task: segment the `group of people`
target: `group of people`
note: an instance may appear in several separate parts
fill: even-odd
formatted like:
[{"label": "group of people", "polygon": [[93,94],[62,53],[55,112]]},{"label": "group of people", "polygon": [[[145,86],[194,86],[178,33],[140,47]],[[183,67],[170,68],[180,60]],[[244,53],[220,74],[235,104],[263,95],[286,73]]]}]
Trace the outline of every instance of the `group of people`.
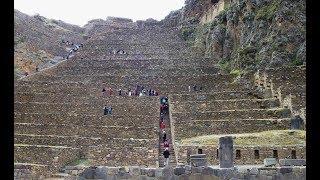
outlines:
[{"label": "group of people", "polygon": [[195,91],[202,91],[202,86],[192,85],[191,87],[189,84],[188,89],[189,92],[193,91],[197,92]]},{"label": "group of people", "polygon": [[[134,90],[131,90],[131,88],[128,89],[128,91],[123,91],[125,90],[119,89],[117,91],[117,95],[120,96],[158,96],[158,92],[152,89],[146,89],[142,86],[137,85]],[[103,88],[102,91],[102,95],[105,96],[111,96],[113,95],[113,91],[111,87],[109,88]]]},{"label": "group of people", "polygon": [[165,129],[166,125],[164,121],[164,117],[168,115],[168,99],[166,97],[162,97],[164,98],[161,98],[160,109],[160,131],[161,131],[163,147],[164,147],[163,155],[165,159],[165,166],[168,166],[169,164],[169,158],[170,154],[169,149],[169,139],[167,139],[167,135]]}]

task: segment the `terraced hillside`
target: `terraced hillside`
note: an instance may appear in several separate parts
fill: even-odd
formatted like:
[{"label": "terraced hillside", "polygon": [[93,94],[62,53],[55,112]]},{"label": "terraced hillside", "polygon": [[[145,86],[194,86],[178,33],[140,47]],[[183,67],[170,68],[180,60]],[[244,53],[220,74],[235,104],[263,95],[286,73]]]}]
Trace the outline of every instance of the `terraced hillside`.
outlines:
[{"label": "terraced hillside", "polygon": [[[258,94],[255,90],[254,77],[252,72],[246,79],[250,82],[246,85],[240,82],[234,82],[234,75],[219,73],[219,68],[208,59],[200,57],[198,51],[180,38],[178,28],[166,28],[159,26],[151,27],[129,28],[120,29],[110,33],[101,33],[95,37],[86,41],[83,48],[74,57],[51,68],[34,74],[20,80],[15,85],[15,117],[14,121],[15,131],[14,161],[16,167],[25,165],[34,168],[37,173],[45,173],[52,174],[67,165],[79,160],[84,159],[91,165],[124,166],[129,165],[137,165],[151,167],[163,166],[162,151],[163,144],[159,141],[160,97],[165,96],[169,97],[170,116],[166,118],[168,136],[171,140],[171,165],[187,162],[187,153],[191,153],[199,147],[179,144],[181,140],[192,137],[215,134],[253,133],[262,131],[290,129],[291,108],[282,104],[282,100],[273,96],[266,96],[267,88],[262,89]],[[118,96],[117,89],[125,90],[132,89],[137,85],[141,85],[148,89],[155,89],[160,96],[130,96],[126,95]],[[216,149],[211,146],[203,152],[210,154],[210,163],[216,163],[215,156]],[[100,93],[104,87],[113,88],[113,96],[104,96]],[[103,115],[103,106],[112,106],[113,110],[112,115]],[[304,156],[304,146],[293,144],[293,149],[303,148],[296,154]],[[238,159],[236,163],[260,163],[263,159],[255,161]],[[201,86],[201,90],[194,91],[188,88],[194,85]],[[266,152],[274,147],[266,146]],[[120,50],[125,53],[113,53]]]}]

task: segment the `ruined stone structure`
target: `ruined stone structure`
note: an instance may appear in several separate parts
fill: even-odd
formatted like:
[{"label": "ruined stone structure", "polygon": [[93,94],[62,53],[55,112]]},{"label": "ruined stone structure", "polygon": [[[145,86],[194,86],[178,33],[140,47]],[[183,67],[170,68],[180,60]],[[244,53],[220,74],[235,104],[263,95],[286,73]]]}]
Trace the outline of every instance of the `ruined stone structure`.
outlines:
[{"label": "ruined stone structure", "polygon": [[[199,152],[206,154],[192,157],[206,157],[206,165],[219,165],[219,158],[225,153],[232,153],[227,164],[221,165],[226,168],[244,164],[262,164],[265,158],[283,159],[290,156],[294,159],[305,159],[305,144],[299,144],[274,146],[266,144],[262,146],[234,145],[230,146],[217,143],[209,146],[180,145],[181,140],[206,135],[228,135],[232,141],[234,134],[253,133],[270,130],[303,129],[306,122],[305,115],[305,66],[276,68],[250,72],[242,77],[242,81],[236,81],[235,75],[221,72],[218,66],[210,59],[202,57],[199,50],[182,39],[178,27],[164,27],[158,22],[152,21],[134,23],[126,19],[116,19],[119,23],[112,31],[104,32],[105,25],[93,25],[88,39],[84,43],[84,47],[74,57],[51,68],[18,80],[15,85],[14,140],[14,160],[17,174],[25,171],[37,176],[51,176],[79,159],[86,159],[90,165],[98,168],[87,170],[90,178],[98,173],[108,174],[112,177],[138,177],[142,176],[157,177],[193,176],[193,178],[226,176],[230,177],[259,176],[264,177],[274,173],[281,177],[298,179],[305,176],[305,168],[290,169],[276,168],[267,171],[263,169],[241,172],[235,169],[227,172],[210,167],[200,168],[182,167],[161,169],[164,161],[162,154],[163,146],[159,141],[160,97],[165,96],[169,98],[169,116],[164,120],[167,122],[166,131],[170,140],[170,166],[190,164],[190,156]],[[159,92],[159,96],[117,96],[117,89],[133,89],[135,85],[142,85],[148,89],[152,88]],[[101,90],[105,87],[112,87],[114,95],[102,97]],[[114,109],[112,115],[103,115],[103,108],[106,104]],[[141,166],[130,170],[123,168],[111,168],[111,166]],[[196,84],[201,90],[194,91],[187,88]],[[292,120],[297,114],[303,121],[298,123]],[[115,50],[121,50],[126,53],[114,54]],[[114,22],[114,18],[109,18],[109,21]],[[96,30],[93,26],[99,26]]]}]

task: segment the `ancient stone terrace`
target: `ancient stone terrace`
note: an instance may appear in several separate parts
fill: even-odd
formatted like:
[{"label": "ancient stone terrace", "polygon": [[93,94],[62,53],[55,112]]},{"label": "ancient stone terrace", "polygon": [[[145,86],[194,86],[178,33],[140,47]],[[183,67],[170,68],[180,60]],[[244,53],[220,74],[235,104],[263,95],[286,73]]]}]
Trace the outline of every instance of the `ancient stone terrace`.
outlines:
[{"label": "ancient stone terrace", "polygon": [[[273,130],[283,130],[290,129],[291,125],[291,112],[289,108],[282,105],[280,99],[271,95],[269,96],[264,92],[254,90],[250,85],[254,85],[254,82],[249,82],[249,87],[239,82],[230,82],[216,81],[216,83],[233,85],[237,84],[245,87],[240,90],[233,90],[225,89],[221,86],[212,91],[205,90],[201,92],[183,92],[169,95],[170,107],[170,115],[172,130],[174,134],[176,155],[178,163],[188,163],[187,157],[191,154],[195,154],[198,149],[202,149],[207,156],[210,164],[217,164],[217,145],[206,146],[200,145],[181,145],[181,142],[187,139],[211,135],[228,135],[248,133],[256,133]],[[240,164],[257,164],[262,163],[263,158],[250,158],[257,152],[261,151],[264,157],[273,157],[272,152],[281,152],[280,156],[284,158],[292,153],[283,146],[276,147],[266,144],[250,148],[250,146],[237,146],[235,153],[242,153],[233,160]],[[293,144],[290,148],[304,157],[305,148],[305,144]],[[253,76],[248,76],[248,80],[254,80]]]},{"label": "ancient stone terrace", "polygon": [[270,69],[259,71],[255,74],[255,81],[257,85],[265,89],[265,91],[270,91],[273,96],[278,98],[281,103],[282,107],[288,107],[293,114],[301,114],[301,109],[305,109],[306,105],[306,87],[305,83],[306,81],[305,66],[301,66],[299,67],[285,67]]},{"label": "ancient stone terrace", "polygon": [[[102,62],[98,52],[112,49],[122,50],[130,54],[160,54],[164,54],[164,60],[171,54],[178,52],[177,57],[186,51],[183,46],[165,44],[159,47],[150,45],[153,41],[158,41],[160,37],[173,40],[173,34],[164,30],[151,32],[145,33],[123,31],[109,35],[104,39],[106,44],[95,46],[95,41],[87,42],[82,50],[73,59],[60,63],[55,67],[35,74],[18,81],[15,88],[15,163],[34,166],[53,167],[52,171],[56,171],[67,164],[82,158],[87,159],[91,165],[107,165],[111,166],[124,165],[143,165],[149,167],[159,167],[159,136],[158,132],[159,120],[159,97],[131,97],[125,96],[121,97],[114,95],[110,97],[101,97],[101,90],[105,87],[112,87],[115,95],[120,87],[125,90],[139,84],[158,91],[172,90],[186,90],[186,82],[197,82],[201,79],[204,84],[217,77],[206,76],[196,77],[192,80],[187,77],[197,72],[190,68],[194,65],[185,66],[180,62],[180,67],[185,69],[185,75],[181,76],[178,69],[176,75],[170,75],[163,78],[161,70],[170,66],[162,67],[159,59],[153,63],[141,56],[145,66],[141,66],[129,61],[125,61],[115,54],[109,57],[115,57],[116,61]],[[134,41],[136,45],[114,44],[107,45],[109,40],[120,40],[123,38]],[[112,115],[103,115],[103,108],[106,104],[114,109]],[[85,59],[81,58],[86,54],[91,54],[91,58]],[[95,68],[91,67],[92,63],[102,65]],[[175,87],[175,83],[179,84],[178,89],[169,89]],[[144,69],[143,73],[133,73]],[[91,51],[99,49],[96,54]],[[136,39],[143,39],[143,41],[135,41]],[[147,69],[147,63],[152,64]],[[172,78],[176,82],[169,82]],[[174,38],[176,42],[180,38]],[[40,152],[32,155],[32,152]],[[213,67],[216,72],[218,68]],[[198,68],[205,68],[203,65]],[[172,67],[167,72],[172,71]],[[173,60],[167,61],[173,63]],[[181,68],[180,73],[184,71]]]},{"label": "ancient stone terrace", "polygon": [[[87,160],[90,165],[117,166],[137,166],[156,167],[163,166],[161,137],[159,131],[159,98],[164,95],[169,97],[169,116],[165,119],[168,138],[172,141],[170,165],[188,162],[188,155],[202,148],[209,158],[209,163],[216,163],[217,145],[205,146],[190,144],[179,144],[185,139],[208,135],[255,133],[265,131],[290,129],[291,107],[283,105],[284,100],[279,98],[274,93],[268,96],[266,92],[253,91],[251,86],[253,82],[248,85],[234,81],[234,75],[228,74],[220,74],[218,66],[208,58],[200,58],[198,49],[190,47],[179,37],[177,29],[157,28],[128,29],[128,28],[94,36],[85,43],[84,48],[69,60],[62,62],[54,67],[21,79],[15,85],[14,103],[15,109],[15,165],[27,165],[35,168],[42,167],[52,173],[73,162],[83,159]],[[268,146],[260,146],[253,149],[249,146],[237,146],[243,155],[235,159],[236,163],[261,163],[264,157],[269,157],[276,149],[280,158],[291,153],[284,148],[295,150],[298,155],[304,157],[305,144],[274,147]],[[116,90],[121,89],[125,92],[131,87],[132,91],[136,85],[141,85],[148,89],[152,88],[158,92],[160,96],[129,96],[125,93],[121,97]],[[281,73],[277,71],[277,75],[273,77],[272,85],[265,85],[271,87],[273,93],[278,87]],[[103,115],[103,106],[113,106],[112,115]],[[112,88],[113,92],[112,96],[102,96],[102,88]],[[261,151],[259,158],[240,158],[245,156],[252,157],[252,149]],[[202,86],[201,90],[195,92],[187,87],[192,85]],[[114,50],[123,50],[125,54],[113,54]],[[285,78],[295,86],[294,78]],[[298,81],[304,81],[302,76]],[[280,92],[286,92],[283,87]],[[299,73],[293,70],[292,74]]]}]

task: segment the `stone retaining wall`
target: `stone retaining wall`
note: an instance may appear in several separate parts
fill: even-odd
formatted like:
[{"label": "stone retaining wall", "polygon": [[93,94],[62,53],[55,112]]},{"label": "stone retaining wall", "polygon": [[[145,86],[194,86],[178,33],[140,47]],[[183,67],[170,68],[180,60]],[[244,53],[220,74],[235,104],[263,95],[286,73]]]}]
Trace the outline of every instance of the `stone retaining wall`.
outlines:
[{"label": "stone retaining wall", "polygon": [[118,116],[118,115],[107,116],[103,115],[93,115],[77,114],[73,114],[51,113],[42,113],[44,114],[39,113],[35,114],[27,113],[20,113],[16,112],[14,115],[15,123],[23,123],[46,124],[71,124],[80,126],[83,125],[107,126],[125,126],[129,127],[133,126],[138,127],[144,127],[146,123],[149,126],[159,127],[159,115],[148,116],[138,115],[127,115],[129,116],[122,115]]},{"label": "stone retaining wall", "polygon": [[14,126],[16,134],[23,134],[50,135],[54,135],[59,136],[57,135],[68,136],[73,136],[80,135],[78,136],[96,137],[107,136],[111,138],[115,138],[119,137],[124,138],[148,139],[153,139],[157,137],[158,133],[158,128],[152,127],[130,127],[104,126],[106,127],[100,126],[81,126],[57,124],[53,125],[47,124],[20,124],[16,123]]},{"label": "stone retaining wall", "polygon": [[237,119],[269,119],[286,118],[290,117],[290,110],[281,108],[277,109],[261,109],[239,110],[234,110],[228,111],[230,110],[220,111],[216,111],[196,112],[194,113],[190,112],[184,113],[180,113],[172,112],[172,118],[175,119],[175,122],[185,121],[196,120],[210,120]]},{"label": "stone retaining wall", "polygon": [[201,121],[183,122],[175,123],[175,139],[178,140],[200,136],[207,135],[218,134],[222,134],[247,133],[251,133],[264,131],[271,130],[284,130],[290,128],[290,119],[265,120],[261,119],[262,120],[247,119],[249,120],[218,120],[214,121],[214,120]]},{"label": "stone retaining wall", "polygon": [[194,112],[213,111],[231,110],[236,109],[267,109],[274,108],[279,106],[279,101],[275,99],[261,99],[263,100],[257,99],[237,99],[233,100],[218,100],[207,102],[200,102],[194,101],[175,103],[170,104],[173,112]]},{"label": "stone retaining wall", "polygon": [[[243,146],[235,146],[233,151],[234,155],[234,161],[235,165],[258,164],[263,164],[263,160],[266,158],[272,158],[274,154],[273,155],[273,150],[277,150],[278,155],[278,159],[292,158],[292,150],[296,150],[296,158],[301,159],[306,159],[306,150],[304,144],[300,146],[286,146],[276,147],[278,146],[272,147],[261,147],[257,146],[255,147],[249,146],[251,147]],[[188,164],[189,160],[188,159],[188,154],[197,154],[198,149],[202,149],[203,153],[206,154],[207,160],[209,164],[214,165],[219,165],[219,159],[217,154],[218,152],[218,147],[214,146],[179,146],[177,149],[178,162],[184,164]],[[237,150],[240,150],[240,157],[237,157]],[[258,156],[255,155],[255,150],[258,150]]]},{"label": "stone retaining wall", "polygon": [[[160,168],[145,168],[136,166],[122,167],[117,167],[95,166],[83,168],[74,167],[68,167],[68,171],[71,175],[68,179],[77,179],[81,180],[94,179],[140,179],[148,179],[152,180],[161,179],[165,179],[180,180],[184,179],[189,180],[197,180],[201,179],[206,180],[233,179],[254,179],[259,180],[272,179],[295,180],[306,180],[306,166],[288,167],[239,167],[228,169],[222,169],[215,167],[192,167],[187,165],[183,166]],[[18,179],[24,177],[23,173],[18,174],[19,171],[15,169],[15,178]]]}]

